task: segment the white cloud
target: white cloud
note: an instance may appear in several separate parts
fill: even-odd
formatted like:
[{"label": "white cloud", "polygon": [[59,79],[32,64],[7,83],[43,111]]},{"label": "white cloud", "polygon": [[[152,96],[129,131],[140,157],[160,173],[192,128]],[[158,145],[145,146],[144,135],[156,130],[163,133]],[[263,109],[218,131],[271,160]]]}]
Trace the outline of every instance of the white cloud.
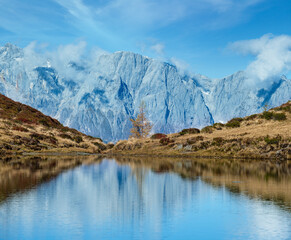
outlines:
[{"label": "white cloud", "polygon": [[65,63],[66,64],[70,62],[70,61],[75,62],[79,62],[83,56],[84,53],[87,45],[85,41],[81,41],[77,44],[73,44],[63,45],[59,46],[56,52],[49,53],[48,56],[51,56],[56,65],[63,64]]},{"label": "white cloud", "polygon": [[287,74],[291,69],[291,36],[285,35],[275,36],[271,34],[266,34],[260,38],[256,39],[240,41],[232,43],[229,47],[233,50],[244,55],[248,55],[249,54],[254,56],[255,60],[248,65],[246,69],[246,74],[247,72],[249,78],[255,80],[262,82],[274,77],[277,77],[282,74]]},{"label": "white cloud", "polygon": [[87,19],[91,19],[92,18],[92,14],[90,9],[84,4],[82,0],[53,0],[63,7],[72,15],[77,18],[81,20]]},{"label": "white cloud", "polygon": [[24,57],[25,65],[27,68],[32,69],[36,67],[36,66],[43,65],[45,64],[47,59],[40,54],[37,53],[46,47],[46,46],[42,44],[43,45],[38,45],[37,42],[32,42],[22,50],[24,50]]},{"label": "white cloud", "polygon": [[187,74],[190,68],[190,65],[184,61],[176,58],[172,57],[170,60],[171,63],[176,66],[179,72],[183,75],[183,74]]},{"label": "white cloud", "polygon": [[153,45],[149,48],[152,50],[159,56],[163,56],[164,54],[164,48],[165,48],[164,44],[160,43],[157,43]]},{"label": "white cloud", "polygon": [[[198,16],[205,15],[202,13],[209,13],[212,17],[205,18],[205,21],[212,22],[207,25],[213,25],[218,22],[222,24],[230,25],[230,22],[236,22],[247,15],[247,8],[267,0],[194,0],[125,0],[114,0],[102,1],[103,4],[87,5],[81,0],[53,0],[63,7],[66,8],[69,13],[80,21],[89,23],[91,25],[100,25],[99,26],[107,25],[111,26],[115,24],[125,26],[128,28],[158,28],[186,18],[190,16]],[[234,21],[229,21],[231,17]]]},{"label": "white cloud", "polygon": [[96,12],[96,8],[93,7],[84,3],[83,0],[53,0],[65,9],[69,14],[68,23],[71,24],[86,36],[92,36],[96,37],[97,36],[102,37],[106,41],[110,41],[115,38],[117,38],[116,34],[110,32],[104,24],[104,19],[98,19]]},{"label": "white cloud", "polygon": [[48,66],[48,60],[52,68],[57,70],[61,77],[68,79],[73,79],[77,81],[83,81],[88,75],[81,71],[76,70],[75,68],[69,67],[69,64],[73,62],[80,66],[86,67],[89,71],[95,68],[97,63],[100,56],[108,53],[100,48],[96,47],[88,49],[87,42],[81,41],[75,44],[61,45],[57,49],[52,51],[47,49],[47,45],[39,44],[35,42],[30,43],[27,47],[24,48],[24,59],[28,72],[32,72],[35,67],[42,66]]}]

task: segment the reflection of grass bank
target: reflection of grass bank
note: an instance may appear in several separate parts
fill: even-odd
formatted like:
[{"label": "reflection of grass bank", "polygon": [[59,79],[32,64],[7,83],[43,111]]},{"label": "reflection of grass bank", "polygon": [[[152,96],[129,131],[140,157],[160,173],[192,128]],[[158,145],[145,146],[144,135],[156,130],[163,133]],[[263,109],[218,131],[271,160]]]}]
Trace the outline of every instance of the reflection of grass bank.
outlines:
[{"label": "reflection of grass bank", "polygon": [[[200,177],[204,181],[214,186],[220,187],[224,186],[233,193],[244,193],[251,197],[272,201],[285,207],[291,208],[291,162],[283,161],[271,161],[220,159],[169,158],[159,157],[124,157],[118,156],[116,160],[118,164],[129,165],[138,179],[137,182],[144,177],[140,175],[147,173],[146,169],[151,170],[158,174],[169,172],[175,173],[186,179],[196,179]],[[12,194],[36,187],[37,185],[50,180],[59,174],[82,164],[93,164],[102,161],[102,157],[90,156],[69,156],[65,157],[55,156],[32,157],[2,158],[0,162],[0,202],[4,201],[8,197]]]},{"label": "reflection of grass bank", "polygon": [[55,177],[59,174],[69,169],[71,169],[81,164],[88,164],[96,162],[100,160],[97,156],[74,156],[66,157],[62,156],[36,157],[30,157],[4,157],[0,158],[0,202],[6,199],[10,194],[32,188],[39,184],[49,180]]},{"label": "reflection of grass bank", "polygon": [[[268,159],[272,158],[283,159],[291,159],[291,102],[290,102],[264,113],[252,115],[244,118],[234,118],[225,124],[219,123],[204,128],[200,131],[199,129],[185,129],[178,133],[165,135],[161,134],[155,134],[152,138],[142,139],[130,139],[117,142],[113,148],[104,152],[112,154],[135,155],[186,156],[198,157],[198,156],[239,158],[250,159]],[[269,113],[270,117],[266,118],[266,113]]]},{"label": "reflection of grass bank", "polygon": [[244,193],[251,197],[258,198],[266,200],[270,200],[278,204],[291,209],[291,163],[286,162],[268,161],[245,161],[247,160],[242,161],[229,159],[184,159],[184,160],[177,158],[149,158],[127,157],[118,157],[117,160],[119,164],[128,164],[133,168],[143,167],[148,168],[157,173],[172,172],[179,174],[181,177],[189,179],[194,179],[199,177],[206,182],[214,186],[224,186],[233,193]]}]

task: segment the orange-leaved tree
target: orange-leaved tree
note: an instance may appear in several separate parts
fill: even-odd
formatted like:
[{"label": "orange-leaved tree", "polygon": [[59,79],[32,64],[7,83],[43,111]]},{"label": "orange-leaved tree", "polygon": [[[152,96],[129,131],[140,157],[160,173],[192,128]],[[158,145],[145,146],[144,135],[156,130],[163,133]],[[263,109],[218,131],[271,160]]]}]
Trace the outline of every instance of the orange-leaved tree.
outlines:
[{"label": "orange-leaved tree", "polygon": [[144,102],[142,101],[139,107],[139,113],[135,119],[130,119],[130,120],[132,123],[132,127],[130,131],[131,133],[131,137],[136,138],[144,138],[148,136],[149,136],[152,126],[148,119],[146,117],[146,106]]}]

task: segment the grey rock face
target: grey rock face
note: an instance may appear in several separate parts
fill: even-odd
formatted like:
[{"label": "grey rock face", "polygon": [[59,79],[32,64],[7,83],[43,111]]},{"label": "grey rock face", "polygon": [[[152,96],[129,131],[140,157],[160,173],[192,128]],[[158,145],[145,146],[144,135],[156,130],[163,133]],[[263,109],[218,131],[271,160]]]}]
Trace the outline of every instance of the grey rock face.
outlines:
[{"label": "grey rock face", "polygon": [[226,121],[234,117],[240,117],[262,111],[262,106],[267,102],[269,107],[277,106],[291,99],[291,81],[283,77],[267,89],[254,89],[245,84],[245,75],[242,71],[223,79],[213,80],[197,75],[181,75],[175,66],[133,53],[125,52],[119,52],[99,56],[93,64],[82,62],[68,62],[61,73],[57,71],[57,66],[46,65],[41,63],[37,66],[31,66],[23,50],[10,44],[0,48],[0,92],[13,99],[29,105],[57,119],[65,125],[75,128],[87,134],[101,138],[107,141],[114,141],[128,138],[131,126],[130,119],[137,115],[140,102],[145,101],[148,119],[153,123],[153,132],[161,132],[165,133],[176,132],[182,129],[191,127],[200,128],[218,121]]}]

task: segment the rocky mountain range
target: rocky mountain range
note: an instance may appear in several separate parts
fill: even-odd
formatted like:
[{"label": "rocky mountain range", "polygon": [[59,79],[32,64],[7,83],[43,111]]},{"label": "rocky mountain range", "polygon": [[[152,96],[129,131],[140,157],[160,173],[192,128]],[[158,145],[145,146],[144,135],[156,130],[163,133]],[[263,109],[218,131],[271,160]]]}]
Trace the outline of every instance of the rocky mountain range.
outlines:
[{"label": "rocky mountain range", "polygon": [[105,141],[115,141],[128,138],[131,126],[130,118],[137,116],[140,103],[144,101],[146,105],[148,118],[153,125],[153,132],[161,132],[166,133],[177,132],[184,128],[194,127],[199,128],[218,122],[225,122],[234,117],[241,117],[263,111],[263,106],[275,107],[291,99],[291,80],[283,76],[274,80],[266,87],[255,87],[247,83],[245,72],[238,72],[222,79],[211,79],[201,75],[181,73],[177,67],[171,64],[130,52],[118,52],[96,56],[93,63],[85,59],[74,61],[68,60],[61,68],[56,63],[31,61],[25,50],[11,44],[7,44],[0,48],[0,92],[16,101],[29,105],[58,120],[65,125],[78,130],[86,134],[101,138]]}]

